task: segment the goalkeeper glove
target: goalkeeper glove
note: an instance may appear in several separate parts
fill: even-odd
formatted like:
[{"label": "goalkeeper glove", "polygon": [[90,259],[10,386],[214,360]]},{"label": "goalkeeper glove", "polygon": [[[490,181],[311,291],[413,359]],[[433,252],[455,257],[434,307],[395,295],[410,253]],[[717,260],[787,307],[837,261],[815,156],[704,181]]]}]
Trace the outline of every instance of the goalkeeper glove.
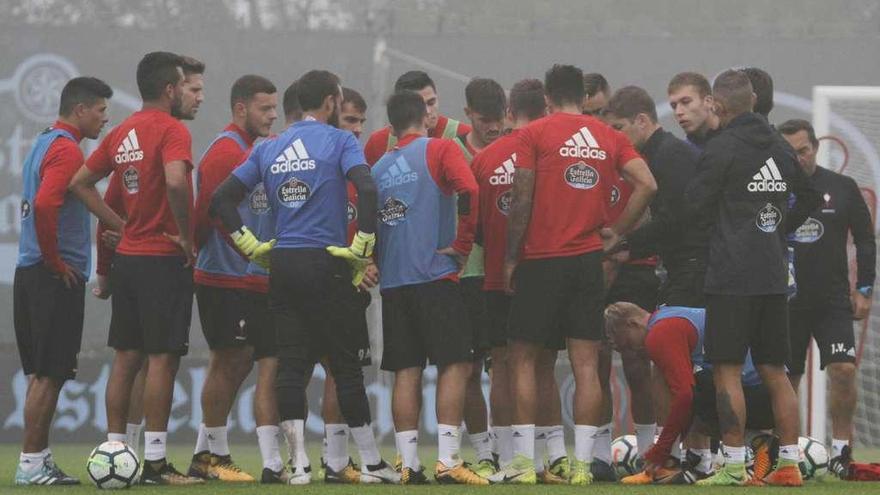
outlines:
[{"label": "goalkeeper glove", "polygon": [[362,282],[366,268],[369,264],[375,243],[375,234],[368,234],[358,231],[349,247],[328,246],[326,249],[331,255],[345,259],[351,267],[352,271],[352,282],[354,286],[358,286]]},{"label": "goalkeeper glove", "polygon": [[276,242],[275,238],[265,243],[259,240],[254,235],[246,226],[242,225],[238,230],[231,233],[230,236],[239,250],[250,260],[266,270],[270,270],[270,259],[269,254]]}]

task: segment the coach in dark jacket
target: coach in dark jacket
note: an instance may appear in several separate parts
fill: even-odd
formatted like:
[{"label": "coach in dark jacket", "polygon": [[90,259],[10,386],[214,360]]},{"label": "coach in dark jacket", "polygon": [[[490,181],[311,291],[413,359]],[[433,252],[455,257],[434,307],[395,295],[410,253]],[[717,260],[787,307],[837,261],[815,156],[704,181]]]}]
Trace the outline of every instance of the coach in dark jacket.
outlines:
[{"label": "coach in dark jacket", "polygon": [[[685,192],[690,208],[713,226],[705,285],[707,314],[705,344],[706,357],[712,363],[724,444],[733,446],[736,453],[719,475],[732,482],[745,476],[742,453],[745,413],[739,372],[749,350],[774,403],[775,422],[780,438],[780,459],[777,470],[766,479],[770,484],[800,481],[797,444],[799,425],[796,396],[785,372],[789,351],[786,291],[788,274],[786,234],[795,230],[819,204],[819,197],[790,151],[783,146],[775,132],[763,118],[751,112],[756,98],[748,78],[742,71],[728,70],[716,78],[712,89],[723,131],[709,142],[699,162],[697,175]],[[790,193],[795,197],[793,209],[787,208]]]},{"label": "coach in dark jacket", "polygon": [[651,216],[650,220],[628,235],[620,247],[628,247],[631,259],[641,259],[655,254],[659,255],[667,271],[667,278],[661,289],[658,303],[676,306],[700,307],[704,305],[703,287],[708,249],[708,231],[687,218],[685,204],[685,188],[695,174],[699,154],[693,147],[666,131],[658,124],[655,103],[644,89],[634,86],[628,86],[617,90],[609,102],[603,117],[611,126],[625,133],[646,160],[658,186],[658,191],[650,206]]}]

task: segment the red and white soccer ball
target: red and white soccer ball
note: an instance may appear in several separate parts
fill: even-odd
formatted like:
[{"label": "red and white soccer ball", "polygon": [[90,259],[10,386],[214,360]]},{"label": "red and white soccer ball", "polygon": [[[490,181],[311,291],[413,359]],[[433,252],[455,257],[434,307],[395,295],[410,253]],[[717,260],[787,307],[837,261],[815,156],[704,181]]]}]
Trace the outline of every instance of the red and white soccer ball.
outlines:
[{"label": "red and white soccer ball", "polygon": [[635,435],[625,435],[614,439],[611,445],[612,463],[619,477],[623,477],[635,474],[639,471],[637,439]]},{"label": "red and white soccer ball", "polygon": [[93,483],[100,489],[115,489],[128,488],[135,482],[140,465],[139,459],[133,450],[124,443],[116,441],[107,441],[96,447],[89,456],[87,463],[87,472]]}]

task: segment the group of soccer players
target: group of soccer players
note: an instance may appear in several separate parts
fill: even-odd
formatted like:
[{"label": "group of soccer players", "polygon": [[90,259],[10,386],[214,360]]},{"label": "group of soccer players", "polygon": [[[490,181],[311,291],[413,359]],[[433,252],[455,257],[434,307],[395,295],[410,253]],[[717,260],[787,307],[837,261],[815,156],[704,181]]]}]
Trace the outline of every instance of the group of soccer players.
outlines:
[{"label": "group of soccer players", "polygon": [[[91,250],[90,213],[99,218],[96,297],[112,299],[108,344],[116,351],[106,393],[108,439],[137,447],[144,427],[143,483],[186,485],[208,480],[255,481],[231,459],[225,423],[239,388],[257,362],[254,406],[264,483],[306,484],[314,478],[305,445],[306,389],[316,363],[327,371],[321,412],[326,427],[320,467],[327,482],[428,484],[418,451],[423,369],[437,366],[437,459],[432,476],[440,483],[483,485],[493,483],[585,484],[618,480],[611,460],[611,351],[622,354],[644,472],[623,479],[624,484],[667,483],[799,485],[796,393],[810,336],[815,337],[832,380],[834,472],[845,470],[855,397],[852,320],[867,317],[874,277],[873,221],[854,181],[816,165],[817,138],[804,120],[771,127],[772,81],[760,69],[726,70],[712,84],[699,73],[679,73],[669,84],[669,103],[688,140],[681,140],[659,127],[655,103],[643,89],[631,85],[612,92],[605,78],[568,65],[554,65],[543,78],[520,80],[507,91],[493,79],[475,78],[465,88],[467,124],[440,115],[436,83],[420,70],[399,77],[387,102],[388,125],[360,144],[366,101],[331,72],[316,69],[300,76],[281,96],[286,128],[273,136],[279,97],[275,84],[258,75],[243,75],[230,88],[230,120],[197,161],[193,159],[189,132],[181,120],[193,120],[204,98],[204,64],[190,57],[154,51],[139,61],[136,78],[144,106],[107,133],[92,156],[84,157],[77,143],[101,134],[112,90],[99,79],[79,76],[63,87],[58,121],[38,137],[25,163],[20,253],[15,278],[15,327],[23,368],[30,377],[17,484],[75,484],[50,456],[48,433],[60,388],[76,371]],[[167,426],[179,358],[187,353],[193,294],[211,355],[201,397],[203,420],[189,470],[182,474],[166,460]],[[361,368],[372,363],[365,309],[381,293],[383,343],[381,369],[395,374],[391,404],[398,458],[393,467],[383,460],[376,446]],[[567,456],[559,390],[554,375],[558,352],[567,350],[574,379],[574,454]],[[765,430],[756,446],[755,475],[745,475],[745,430]],[[846,238],[851,231],[857,248],[858,282],[851,294],[847,271]],[[725,466],[713,474],[710,443],[724,441]],[[462,423],[477,454],[470,464],[460,458]],[[485,371],[492,382],[488,404],[480,386]],[[349,437],[358,448],[360,468],[348,452]],[[280,450],[282,436],[290,454],[285,465]],[[109,175],[103,198],[95,185]]]}]

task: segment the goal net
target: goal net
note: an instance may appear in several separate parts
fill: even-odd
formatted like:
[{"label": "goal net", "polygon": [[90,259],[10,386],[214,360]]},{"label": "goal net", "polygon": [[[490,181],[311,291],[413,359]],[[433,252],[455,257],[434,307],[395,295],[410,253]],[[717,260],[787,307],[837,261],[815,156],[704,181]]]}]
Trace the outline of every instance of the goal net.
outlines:
[{"label": "goal net", "polygon": [[[880,94],[880,87],[840,86],[816,86],[813,90],[813,124],[820,141],[818,163],[855,179],[872,213],[876,237],[877,227],[877,191],[880,186]],[[857,378],[858,400],[853,435],[856,444],[875,447],[880,446],[880,333],[880,306],[877,301],[879,294],[875,294],[871,316],[865,321],[855,322],[856,348],[858,365]],[[830,440],[831,426],[827,400],[827,382],[824,372],[819,371],[819,355],[814,343],[811,349],[801,393],[804,431],[810,436],[826,441]],[[849,248],[851,281],[855,280],[854,249],[850,238]]]}]

